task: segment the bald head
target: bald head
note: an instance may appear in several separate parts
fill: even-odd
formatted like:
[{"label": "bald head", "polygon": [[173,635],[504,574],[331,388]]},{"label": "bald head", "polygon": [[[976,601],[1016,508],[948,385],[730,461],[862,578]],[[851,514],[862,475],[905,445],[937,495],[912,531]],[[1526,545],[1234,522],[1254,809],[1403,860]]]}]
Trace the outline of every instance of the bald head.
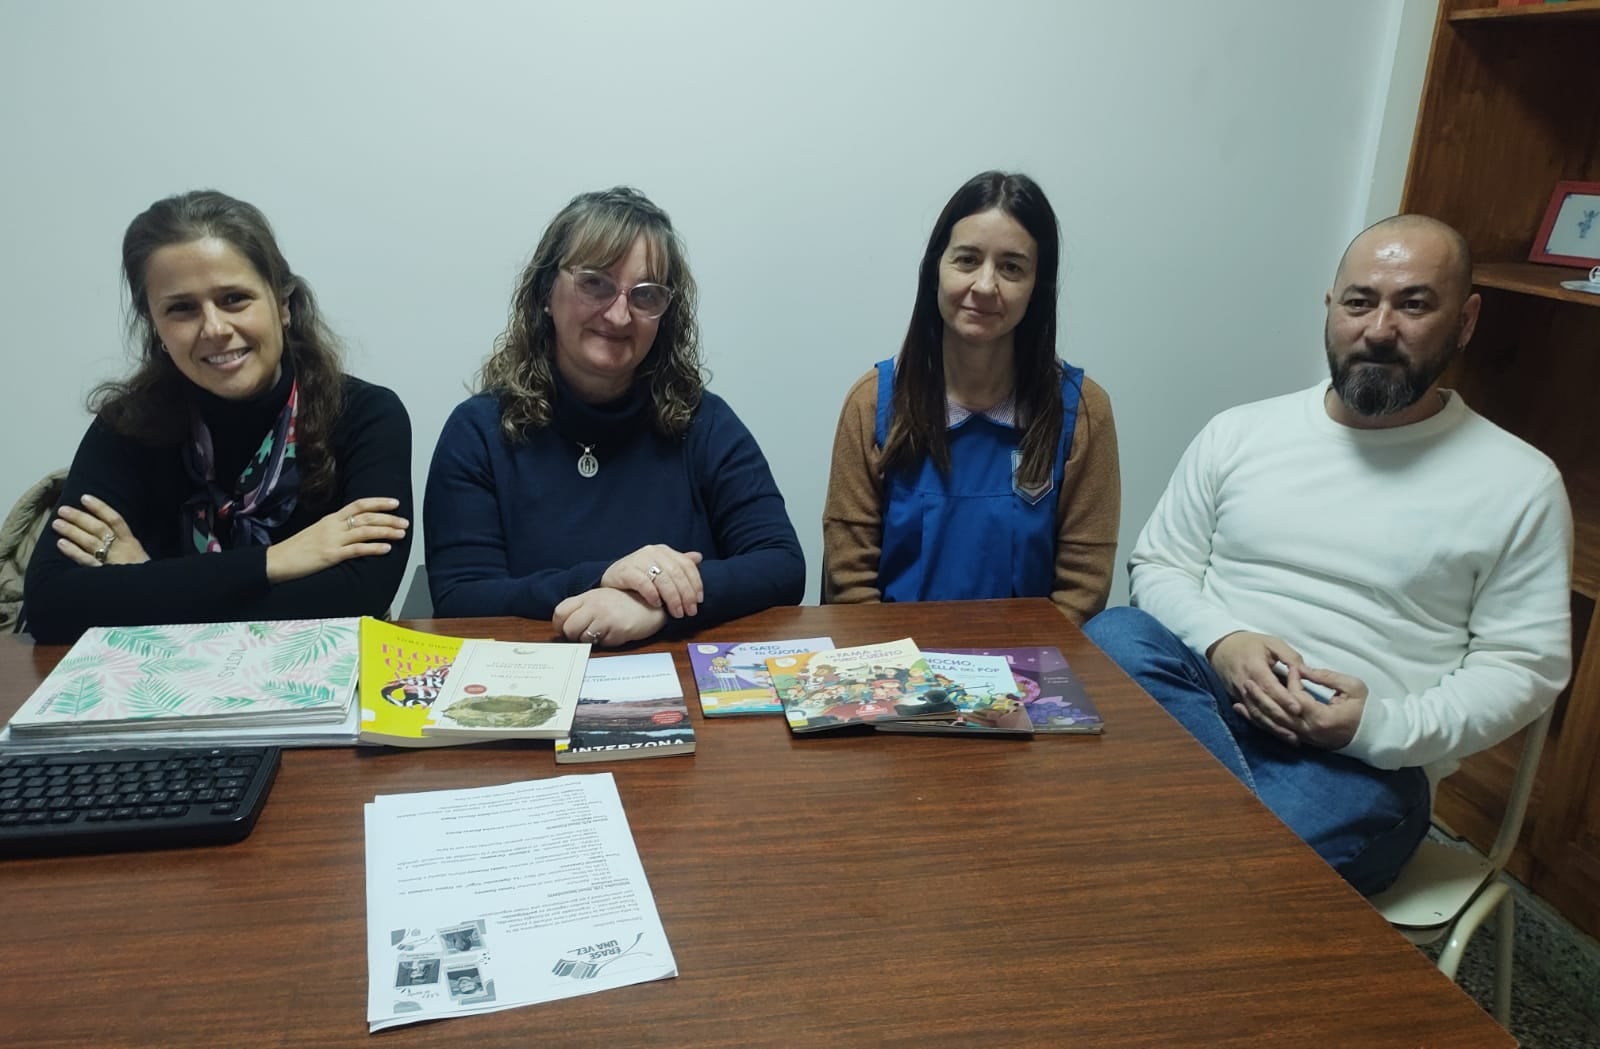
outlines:
[{"label": "bald head", "polygon": [[1431,217],[1418,214],[1400,214],[1383,219],[1365,229],[1352,240],[1341,257],[1334,281],[1334,288],[1342,287],[1348,279],[1347,266],[1363,268],[1375,258],[1405,254],[1435,270],[1434,280],[1442,292],[1447,291],[1458,301],[1466,298],[1472,286],[1470,249],[1464,236],[1447,224]]}]

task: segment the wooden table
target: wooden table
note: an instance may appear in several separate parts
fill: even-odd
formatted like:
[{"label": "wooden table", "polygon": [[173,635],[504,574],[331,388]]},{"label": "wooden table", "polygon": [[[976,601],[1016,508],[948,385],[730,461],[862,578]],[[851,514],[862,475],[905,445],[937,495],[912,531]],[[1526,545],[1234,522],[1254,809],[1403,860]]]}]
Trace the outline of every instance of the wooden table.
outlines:
[{"label": "wooden table", "polygon": [[[0,986],[0,1043],[8,1047],[449,1045],[634,1047],[1363,1046],[1489,1047],[1514,1045],[1509,1036],[1384,922],[1043,599],[973,603],[776,609],[703,634],[724,641],[831,635],[840,646],[912,636],[924,647],[1053,644],[1062,649],[1106,717],[1106,735],[1009,740],[874,735],[794,739],[777,717],[697,721],[697,755],[558,770],[549,748],[506,744],[436,750],[306,750],[289,752],[255,834],[239,845],[194,850],[8,862],[0,867],[0,927],[10,960]],[[367,1035],[362,803],[379,794],[487,785],[599,769],[613,772],[681,974],[678,978],[554,1003]],[[0,642],[0,716],[8,716],[64,651]],[[422,629],[499,638],[547,638],[549,625],[509,619],[423,622]],[[683,643],[670,644],[688,696],[695,695]]]}]

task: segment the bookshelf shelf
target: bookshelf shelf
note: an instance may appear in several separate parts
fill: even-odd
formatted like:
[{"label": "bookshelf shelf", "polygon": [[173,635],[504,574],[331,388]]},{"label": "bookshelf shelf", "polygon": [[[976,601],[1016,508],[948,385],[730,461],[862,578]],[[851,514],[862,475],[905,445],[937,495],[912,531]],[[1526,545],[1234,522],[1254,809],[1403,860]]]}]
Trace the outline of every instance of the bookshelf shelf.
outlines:
[{"label": "bookshelf shelf", "polygon": [[1473,7],[1449,13],[1449,21],[1455,24],[1494,24],[1507,25],[1563,22],[1600,21],[1600,0],[1569,0],[1563,3],[1533,4],[1509,8],[1490,7]]},{"label": "bookshelf shelf", "polygon": [[1600,307],[1600,295],[1571,290],[1559,286],[1562,281],[1587,279],[1588,271],[1580,268],[1557,267],[1524,262],[1496,262],[1477,264],[1473,270],[1474,285],[1492,288],[1582,305]]}]

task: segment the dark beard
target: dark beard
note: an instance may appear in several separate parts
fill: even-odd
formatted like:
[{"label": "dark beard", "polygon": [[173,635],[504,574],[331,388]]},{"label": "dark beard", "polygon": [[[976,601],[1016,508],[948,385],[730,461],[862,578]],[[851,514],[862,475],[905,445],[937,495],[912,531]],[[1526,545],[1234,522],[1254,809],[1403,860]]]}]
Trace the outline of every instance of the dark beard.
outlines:
[{"label": "dark beard", "polygon": [[[1407,360],[1392,346],[1368,350],[1338,362],[1329,346],[1327,356],[1333,388],[1345,406],[1355,414],[1368,418],[1388,416],[1400,413],[1418,402],[1448,366],[1456,351],[1452,349],[1421,365]],[[1460,328],[1450,336],[1453,347]]]}]

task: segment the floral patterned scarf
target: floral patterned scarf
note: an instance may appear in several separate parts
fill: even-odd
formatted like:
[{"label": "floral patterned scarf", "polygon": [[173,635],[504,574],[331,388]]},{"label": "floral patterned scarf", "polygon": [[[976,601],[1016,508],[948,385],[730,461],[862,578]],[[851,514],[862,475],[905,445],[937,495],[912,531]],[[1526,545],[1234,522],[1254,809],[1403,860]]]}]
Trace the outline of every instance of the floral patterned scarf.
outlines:
[{"label": "floral patterned scarf", "polygon": [[286,522],[298,504],[299,474],[296,452],[297,382],[293,384],[271,430],[230,488],[216,483],[212,434],[198,411],[191,413],[191,441],[184,449],[184,465],[189,478],[201,489],[183,505],[184,526],[196,552],[207,553],[223,550],[218,533],[229,534],[231,547],[270,545],[270,530]]}]

